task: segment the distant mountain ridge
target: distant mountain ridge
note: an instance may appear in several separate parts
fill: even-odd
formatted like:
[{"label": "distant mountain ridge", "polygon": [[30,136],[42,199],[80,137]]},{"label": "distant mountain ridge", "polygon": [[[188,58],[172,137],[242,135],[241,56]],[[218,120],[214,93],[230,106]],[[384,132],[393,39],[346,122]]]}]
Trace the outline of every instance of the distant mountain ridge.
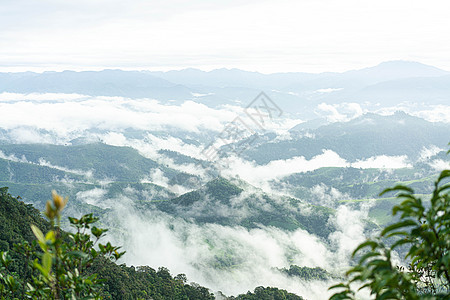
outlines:
[{"label": "distant mountain ridge", "polygon": [[243,154],[246,159],[254,161],[258,164],[266,164],[273,160],[289,159],[298,156],[302,156],[309,160],[315,156],[322,154],[324,149],[332,150],[345,159],[349,161],[361,160],[380,155],[396,156],[401,155],[407,155],[409,159],[416,160],[423,149],[432,145],[445,149],[449,139],[450,125],[446,123],[433,123],[400,111],[392,115],[384,116],[372,113],[368,113],[346,122],[337,122],[328,124],[317,121],[311,122],[310,126],[300,124],[291,129],[291,139],[278,141],[267,141],[249,149]]},{"label": "distant mountain ridge", "polygon": [[136,98],[142,98],[149,97],[165,99],[183,99],[192,95],[188,88],[175,84],[163,79],[144,72],[134,71],[110,70],[104,70],[102,71],[85,71],[79,72],[71,71],[35,73],[28,72],[24,73],[0,73],[0,91],[4,92],[25,93],[74,93],[95,96],[118,96]]},{"label": "distant mountain ridge", "polygon": [[35,73],[30,72],[18,73],[0,73],[0,92],[21,93],[73,93],[94,96],[116,96],[132,98],[145,98],[156,99],[165,104],[179,104],[188,100],[204,104],[210,107],[219,107],[223,105],[235,105],[246,106],[263,90],[286,112],[309,119],[314,115],[314,108],[320,103],[337,103],[350,102],[394,105],[406,101],[425,102],[433,104],[447,104],[450,97],[450,72],[417,62],[393,61],[383,63],[372,67],[340,73],[321,73],[317,74],[297,72],[265,74],[234,69],[219,69],[207,72],[195,69],[162,72],[152,71],[132,71],[112,70],[75,72],[71,71]]},{"label": "distant mountain ridge", "polygon": [[[68,70],[60,72],[50,71],[39,73],[30,72],[10,73],[0,73],[0,90],[11,92],[49,92],[58,90],[58,92],[72,92],[83,89],[96,95],[99,93],[92,88],[96,87],[109,95],[113,94],[120,97],[129,87],[138,88],[173,88],[179,85],[183,86],[200,86],[233,87],[266,88],[285,87],[291,84],[333,78],[341,78],[348,79],[363,78],[373,83],[404,78],[421,77],[435,77],[450,75],[450,72],[431,66],[416,62],[400,61],[388,61],[372,67],[338,73],[324,72],[320,73],[291,72],[266,74],[236,69],[228,69],[224,68],[207,71],[191,68],[163,72],[159,71],[125,71],[118,69],[107,69],[100,71],[82,71],[78,72]],[[117,89],[112,89],[113,85],[117,85]]]}]

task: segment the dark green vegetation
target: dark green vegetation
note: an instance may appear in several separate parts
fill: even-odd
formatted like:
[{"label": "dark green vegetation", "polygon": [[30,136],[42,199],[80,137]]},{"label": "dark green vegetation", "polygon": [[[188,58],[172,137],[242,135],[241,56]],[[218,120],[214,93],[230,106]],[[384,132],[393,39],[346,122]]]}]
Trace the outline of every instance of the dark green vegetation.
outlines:
[{"label": "dark green vegetation", "polygon": [[[390,212],[393,206],[399,203],[398,199],[394,197],[380,197],[379,192],[390,186],[401,184],[406,185],[414,189],[417,194],[423,195],[427,195],[431,194],[434,180],[439,176],[438,172],[425,163],[417,163],[411,168],[403,168],[391,170],[376,169],[344,168],[332,167],[322,168],[312,171],[290,175],[277,182],[272,183],[275,188],[283,186],[287,186],[289,191],[298,198],[304,199],[311,204],[322,205],[333,207],[343,204],[349,204],[354,206],[358,206],[363,204],[370,200],[374,201],[369,210],[369,217],[379,225],[383,225],[393,221],[395,219]],[[432,158],[445,160],[446,162],[447,158],[442,150],[442,152]],[[322,196],[324,192],[328,194],[328,200]]]},{"label": "dark green vegetation", "polygon": [[[352,254],[359,262],[347,271],[348,282],[335,285],[332,289],[341,289],[329,299],[335,300],[344,299],[355,299],[355,292],[350,284],[356,284],[369,289],[376,299],[449,299],[450,295],[450,184],[448,180],[450,176],[450,170],[444,170],[440,175],[434,186],[429,207],[425,207],[422,199],[414,195],[414,190],[409,187],[399,185],[385,190],[382,194],[393,192],[397,193],[396,197],[403,201],[392,209],[393,215],[399,215],[399,221],[384,228],[378,236],[359,245]],[[409,267],[407,271],[402,267],[396,267],[392,260],[393,251],[400,249],[405,246],[407,250],[404,259],[409,260]]]},{"label": "dark green vegetation", "polygon": [[287,230],[293,230],[301,228],[322,237],[327,237],[333,230],[332,226],[327,226],[327,221],[334,210],[323,207],[310,205],[290,197],[270,195],[255,189],[240,181],[232,182],[226,179],[219,177],[198,190],[187,193],[171,200],[148,204],[165,212],[201,223],[214,223],[231,226],[238,225],[248,228],[256,228],[260,226],[272,226]]},{"label": "dark green vegetation", "polygon": [[[98,296],[107,299],[166,299],[172,297],[183,299],[215,299],[208,289],[194,284],[192,285],[186,284],[186,279],[184,275],[172,276],[167,269],[161,268],[157,271],[149,267],[141,267],[137,268],[118,265],[105,257],[96,255],[94,250],[82,247],[77,250],[65,251],[58,255],[58,251],[54,248],[50,253],[48,247],[53,243],[58,242],[59,238],[51,242],[51,235],[47,234],[43,239],[47,240],[41,250],[50,255],[56,255],[53,259],[56,264],[56,257],[63,257],[65,253],[75,253],[77,257],[70,257],[70,265],[64,265],[63,271],[55,269],[56,274],[68,274],[73,266],[78,266],[77,259],[84,258],[80,251],[93,255],[83,272],[80,271],[80,278],[85,274],[89,280],[83,287],[84,292],[92,291],[94,280],[93,274],[97,273],[99,278],[105,282],[99,286]],[[50,228],[50,224],[41,217],[39,212],[30,205],[25,204],[7,193],[7,188],[1,188],[0,193],[0,218],[2,226],[0,232],[2,239],[8,245],[15,243],[19,244],[25,241],[36,251],[36,242],[32,243],[35,239],[30,224],[34,224],[46,231]],[[51,272],[43,276],[35,269],[31,272],[23,272],[29,263],[31,267],[38,262],[26,261],[37,256],[27,257],[21,256],[20,247],[13,250],[12,245],[10,253],[14,262],[0,272],[1,278],[8,279],[8,274],[15,274],[16,280],[15,295],[23,295],[26,289],[22,289],[23,281],[27,281],[36,286],[38,278],[42,278],[41,285],[27,292],[34,298],[41,299],[58,299],[64,295],[59,292],[58,296],[41,287],[47,282],[52,282]],[[80,229],[87,228],[96,220],[88,215],[80,219],[71,219],[71,224]],[[103,235],[102,230],[92,226],[92,234],[99,238]],[[108,245],[100,246],[100,250],[111,248],[112,254],[117,253],[117,248]],[[71,234],[73,242],[85,240],[81,235]],[[60,287],[69,294],[70,288],[64,288],[64,281],[58,281]],[[64,247],[70,240],[65,242],[61,239],[62,244],[58,247]],[[45,261],[45,253],[41,260]],[[17,270],[16,265],[22,267]],[[77,279],[78,285],[81,279]],[[43,255],[38,253],[37,257]],[[64,264],[64,259],[60,262]]]},{"label": "dark green vegetation", "polygon": [[41,218],[41,213],[30,204],[26,204],[20,200],[20,197],[16,198],[12,197],[8,192],[8,188],[2,187],[0,191],[0,251],[8,251],[9,249],[13,249],[13,245],[22,241],[32,242],[35,238],[30,229],[30,224],[33,224],[42,230],[46,230],[49,229],[49,223]]},{"label": "dark green vegetation", "polygon": [[[334,229],[324,225],[333,210],[322,206],[333,207],[345,201],[352,202],[358,205],[358,200],[377,199],[378,192],[389,186],[400,183],[412,186],[419,194],[427,194],[431,192],[429,186],[437,174],[426,163],[419,163],[410,169],[400,169],[389,171],[374,169],[340,168],[323,168],[310,172],[294,174],[273,183],[274,188],[286,189],[304,202],[288,197],[265,194],[240,181],[229,182],[220,178],[202,185],[201,178],[173,170],[144,157],[130,147],[118,147],[97,143],[72,146],[38,145],[0,145],[0,151],[10,159],[0,159],[0,184],[9,187],[13,194],[21,195],[25,202],[32,202],[38,209],[43,209],[46,200],[52,189],[69,196],[71,200],[66,213],[72,212],[72,208],[86,212],[94,212],[98,217],[108,212],[108,207],[101,204],[104,199],[119,199],[124,195],[132,200],[140,210],[158,209],[173,215],[201,223],[218,223],[224,225],[240,225],[250,229],[262,225],[291,230],[302,228],[319,235],[325,237]],[[150,183],[142,183],[154,170],[161,170],[163,175],[169,179],[169,183],[201,188],[177,197],[166,188]],[[370,211],[370,216],[380,224],[392,221],[389,211],[398,201],[394,198],[378,199]],[[324,203],[315,200],[314,188],[323,185],[327,188],[332,187],[344,196],[338,199],[333,199],[334,203]],[[205,162],[171,151],[161,149],[160,154],[167,156],[179,163],[190,163],[200,166]],[[101,194],[97,202],[86,202],[82,192],[95,191]],[[434,157],[441,159],[440,155]]]},{"label": "dark green vegetation", "polygon": [[30,204],[26,204],[20,200],[20,197],[16,198],[11,196],[8,192],[8,188],[2,187],[0,190],[0,251],[11,251],[11,257],[15,260],[9,265],[11,272],[16,273],[22,277],[29,277],[30,275],[26,270],[27,262],[18,254],[14,251],[14,245],[23,242],[31,244],[35,239],[30,227],[31,224],[35,225],[43,231],[50,229],[50,224],[41,217],[41,213]]},{"label": "dark green vegetation", "polygon": [[124,182],[136,182],[140,180],[152,170],[159,168],[168,178],[173,177],[177,172],[160,165],[154,161],[144,157],[138,153],[135,149],[128,147],[120,147],[112,146],[100,143],[71,146],[49,145],[43,144],[21,145],[0,145],[0,149],[6,156],[10,155],[14,155],[18,158],[25,157],[28,162],[39,163],[39,161],[45,161],[55,166],[66,168],[67,173],[75,174],[80,173],[85,177],[89,177],[87,173],[91,172],[94,179],[99,180],[105,180],[109,179],[113,181]]},{"label": "dark green vegetation", "polygon": [[[136,150],[128,147],[116,147],[98,143],[75,146],[63,146],[35,144],[31,145],[0,145],[0,149],[6,157],[13,156],[18,159],[0,159],[0,185],[8,186],[13,194],[21,195],[26,202],[32,202],[38,208],[42,209],[51,190],[55,189],[67,195],[72,199],[68,206],[83,207],[87,204],[77,200],[76,194],[79,192],[107,186],[107,197],[113,198],[123,193],[124,188],[131,187],[144,194],[140,199],[145,199],[151,196],[166,199],[174,196],[171,192],[159,186],[140,182],[147,177],[155,170],[161,170],[166,177],[171,178],[182,176],[189,179],[191,175],[180,173],[157,163],[140,155]],[[88,211],[93,208],[87,207]]]},{"label": "dark green vegetation", "polygon": [[175,164],[192,164],[202,166],[208,163],[205,163],[207,162],[185,155],[184,155],[178,152],[169,150],[159,150],[158,153],[167,157],[173,160]]},{"label": "dark green vegetation", "polygon": [[421,165],[413,168],[403,168],[391,170],[385,170],[372,168],[370,169],[329,167],[303,173],[298,173],[286,177],[280,182],[290,186],[293,193],[300,198],[314,198],[310,189],[319,184],[323,184],[328,187],[332,187],[342,193],[346,195],[347,199],[378,198],[380,191],[389,186],[402,182],[415,189],[416,192],[422,194],[429,194],[432,190],[432,183],[438,175],[438,172]]},{"label": "dark green vegetation", "polygon": [[[324,168],[305,173],[295,174],[282,179],[272,186],[287,189],[298,198],[265,193],[241,180],[218,177],[208,182],[203,182],[197,177],[178,172],[144,157],[131,148],[108,146],[101,143],[74,146],[18,145],[0,145],[0,150],[10,159],[0,159],[0,185],[10,186],[11,194],[22,196],[25,202],[31,202],[42,210],[51,190],[55,189],[71,198],[65,211],[68,216],[74,212],[92,213],[112,230],[123,231],[114,224],[113,211],[108,205],[125,201],[143,215],[153,213],[182,219],[188,224],[219,224],[225,226],[253,229],[265,226],[290,231],[302,229],[318,236],[326,243],[328,235],[335,230],[333,222],[327,222],[334,212],[333,207],[345,202],[357,206],[372,198],[376,198],[376,203],[370,210],[370,216],[381,224],[395,221],[389,213],[390,209],[401,201],[392,194],[384,198],[376,197],[381,189],[398,184],[407,184],[420,194],[432,194],[430,184],[437,174],[427,163],[416,163],[413,168],[385,171],[378,169],[336,168]],[[155,270],[147,267],[130,267],[102,262],[93,264],[92,269],[108,282],[102,290],[103,296],[118,299],[128,299],[150,295],[155,299],[163,299],[171,295],[188,295],[190,300],[210,292],[196,285],[187,285],[183,276],[167,276],[168,269]],[[232,270],[245,262],[232,246],[225,248],[213,241],[205,240],[204,244],[214,255],[208,262],[212,268]],[[153,170],[161,170],[171,183],[184,184],[195,189],[191,192],[178,196],[162,186],[142,182]],[[287,275],[304,280],[322,280],[330,275],[321,269],[292,266],[281,271]],[[331,194],[331,187],[342,195],[332,198],[332,204],[320,202],[314,190],[317,186],[324,187],[326,192]],[[159,151],[164,155],[173,159],[178,163],[189,163],[200,166],[202,162],[175,152]],[[273,289],[262,289],[269,295],[276,297],[287,297],[287,292]],[[6,241],[0,243],[0,249],[13,250],[12,244]],[[11,253],[16,265],[20,263],[15,254]],[[98,198],[91,198],[90,194],[100,194]],[[245,296],[256,297],[257,291]],[[23,224],[16,229],[30,228]],[[446,159],[439,154],[433,158]],[[50,166],[41,165],[44,159]],[[288,261],[293,262],[289,253]],[[368,220],[369,227],[374,225]],[[429,202],[424,201],[425,208]]]},{"label": "dark green vegetation", "polygon": [[258,146],[250,149],[244,153],[246,158],[260,164],[266,164],[272,160],[287,159],[297,156],[303,156],[308,160],[315,156],[323,153],[323,149],[332,150],[348,161],[373,157],[379,155],[406,155],[411,159],[416,160],[424,146],[433,145],[444,148],[446,144],[444,137],[448,137],[449,125],[442,123],[431,123],[419,118],[408,115],[401,111],[391,116],[382,116],[375,114],[367,114],[347,122],[325,125],[313,130],[307,130],[309,135],[305,136],[305,132],[294,130],[290,133],[294,139],[278,141],[273,140],[276,136],[266,137],[270,142],[265,141]]},{"label": "dark green vegetation", "polygon": [[282,272],[286,274],[286,275],[298,277],[304,280],[320,280],[325,281],[331,278],[333,276],[325,270],[319,267],[312,268],[308,267],[302,267],[295,265],[291,265],[288,269],[284,268],[279,270]]},{"label": "dark green vegetation", "polygon": [[[186,276],[182,274],[172,276],[167,268],[162,267],[157,270],[147,266],[136,267],[123,265],[118,265],[103,255],[98,255],[84,234],[83,228],[91,228],[92,235],[99,238],[104,234],[104,230],[91,226],[97,220],[91,215],[87,215],[79,219],[70,218],[71,225],[82,230],[77,233],[70,233],[71,239],[67,239],[67,234],[63,232],[60,239],[57,234],[58,228],[51,230],[51,224],[44,220],[36,209],[11,196],[6,187],[0,189],[0,244],[7,253],[1,253],[0,274],[0,296],[8,298],[16,296],[22,297],[26,291],[33,299],[63,299],[70,294],[78,295],[77,299],[83,295],[96,298],[109,299],[215,299],[214,295],[206,288],[194,283],[188,284]],[[254,292],[226,299],[303,299],[287,291],[274,288],[257,287]],[[45,272],[46,268],[52,268],[52,263],[46,263],[46,255],[52,261],[57,264],[59,258],[63,268],[53,271],[60,276],[54,277],[51,272]],[[86,246],[70,251],[60,251],[53,247],[59,243],[62,248],[79,243]],[[117,248],[107,244],[100,246],[100,250],[108,252],[113,256],[118,256]],[[71,269],[79,266],[78,261],[82,262],[85,267],[84,271],[67,276]],[[53,210],[61,211],[64,206],[60,197],[52,203]],[[55,217],[59,214],[53,211],[47,207],[46,215]],[[32,282],[33,289],[25,288],[24,282]],[[77,278],[70,287],[64,288],[64,284],[68,284],[73,278]],[[39,238],[40,250],[37,246],[35,235]],[[24,256],[24,249],[28,249],[29,256]],[[30,225],[35,225],[37,229],[32,232]],[[67,267],[63,262],[69,258]],[[35,232],[50,232],[44,235]],[[13,244],[24,245],[13,248]],[[55,281],[59,285],[51,285]],[[46,286],[52,287],[50,291]]]},{"label": "dark green vegetation", "polygon": [[229,299],[244,300],[279,300],[277,299],[284,300],[303,300],[303,298],[299,296],[285,291],[277,288],[273,288],[269,287],[268,288],[260,287],[256,287],[253,293],[249,291],[247,294],[240,295],[236,297],[232,297]]},{"label": "dark green vegetation", "polygon": [[[132,148],[111,146],[103,144],[89,144],[75,146],[35,145],[0,145],[0,150],[7,156],[14,156],[16,161],[0,159],[0,184],[8,186],[13,194],[19,194],[27,202],[31,202],[37,207],[42,209],[51,190],[56,189],[62,194],[67,194],[71,198],[66,213],[71,212],[72,208],[100,216],[108,212],[108,208],[99,203],[86,202],[80,193],[96,189],[104,193],[101,199],[118,199],[124,195],[132,199],[139,210],[158,209],[178,217],[182,217],[201,223],[216,223],[224,225],[240,225],[250,229],[262,225],[291,230],[302,228],[325,238],[333,229],[324,225],[333,210],[322,207],[307,205],[293,198],[270,195],[258,191],[241,195],[246,190],[254,188],[243,182],[232,183],[221,177],[209,182],[198,190],[177,197],[170,191],[160,186],[149,183],[141,183],[142,179],[147,178],[153,170],[160,169],[169,180],[169,184],[187,185],[194,187],[201,184],[197,177],[170,169],[142,156]],[[163,150],[165,155],[180,159],[184,162],[199,164],[198,161]],[[50,166],[38,165],[42,161],[49,162]],[[102,180],[110,181],[106,185]],[[133,194],[125,192],[131,189]],[[218,209],[211,209],[216,204]]]},{"label": "dark green vegetation", "polygon": [[100,278],[104,279],[103,294],[104,299],[156,299],[160,300],[167,299],[215,299],[210,290],[204,287],[194,283],[188,284],[185,274],[181,274],[174,276],[171,275],[168,269],[161,267],[157,270],[147,266],[133,267],[128,267],[124,264],[120,265],[107,261],[98,261],[91,267],[91,271],[97,273]]}]

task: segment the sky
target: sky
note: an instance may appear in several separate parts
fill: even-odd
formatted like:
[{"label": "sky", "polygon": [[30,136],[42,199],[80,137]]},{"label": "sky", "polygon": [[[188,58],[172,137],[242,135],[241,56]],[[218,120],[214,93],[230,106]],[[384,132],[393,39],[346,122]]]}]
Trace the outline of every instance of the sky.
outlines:
[{"label": "sky", "polygon": [[450,24],[448,17],[450,10],[450,2],[445,0],[416,1],[412,0],[382,0],[372,1],[350,0],[281,0],[277,1],[257,0],[237,1],[175,0],[161,1],[127,0],[78,0],[74,1],[42,0],[2,0],[0,6],[0,71],[89,70],[94,70],[106,68],[164,70],[192,67],[207,70],[218,68],[235,68],[266,73],[295,71],[306,72],[342,71],[372,66],[384,61],[395,60],[411,60],[450,70]]}]

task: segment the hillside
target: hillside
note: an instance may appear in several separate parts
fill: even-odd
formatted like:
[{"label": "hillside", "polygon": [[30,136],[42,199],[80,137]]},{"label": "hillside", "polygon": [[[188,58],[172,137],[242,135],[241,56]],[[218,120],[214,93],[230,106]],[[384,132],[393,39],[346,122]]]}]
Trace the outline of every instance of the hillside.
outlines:
[{"label": "hillside", "polygon": [[25,157],[29,162],[45,164],[45,162],[65,170],[70,173],[79,173],[87,177],[91,176],[97,180],[110,179],[115,181],[132,182],[138,181],[152,170],[157,168],[161,169],[166,175],[170,177],[174,176],[176,172],[158,164],[154,161],[142,156],[134,148],[112,146],[100,143],[69,146],[43,144],[15,145],[17,144],[0,145],[0,150],[7,156],[13,155],[19,158]]},{"label": "hillside", "polygon": [[153,207],[175,216],[194,220],[201,224],[207,223],[234,226],[238,225],[249,229],[264,226],[272,226],[286,230],[304,229],[313,234],[326,238],[333,230],[332,226],[327,225],[328,218],[333,215],[333,210],[325,207],[309,205],[291,197],[272,195],[263,192],[242,182],[235,182],[219,177],[209,182],[201,188],[170,200],[151,203],[146,207],[151,209]]},{"label": "hillside", "polygon": [[[172,192],[158,185],[145,181],[156,169],[168,178],[177,178],[182,177],[188,179],[194,176],[176,171],[142,156],[134,149],[127,147],[118,147],[98,143],[71,146],[36,144],[14,144],[0,145],[0,150],[3,158],[0,158],[0,184],[10,187],[12,193],[21,195],[25,201],[35,204],[39,209],[43,207],[52,189],[55,189],[69,196],[73,201],[69,206],[86,206],[87,204],[77,200],[80,192],[108,187],[105,196],[109,198],[117,197],[128,187],[147,195],[146,199],[152,195],[161,199],[167,199],[174,196]],[[88,210],[94,209],[87,206]]]},{"label": "hillside", "polygon": [[324,149],[334,151],[341,157],[350,161],[368,158],[379,155],[407,155],[409,159],[413,161],[419,158],[420,152],[423,148],[432,145],[445,148],[448,139],[442,137],[449,137],[450,127],[449,123],[432,123],[402,112],[398,112],[388,117],[370,113],[346,122],[338,122],[321,126],[315,129],[304,129],[301,124],[291,130],[291,139],[278,141],[270,138],[245,152],[245,157],[259,164],[266,164],[273,160],[287,159],[297,156],[303,156],[308,159],[323,153]]},{"label": "hillside", "polygon": [[[206,288],[194,283],[188,284],[186,276],[182,273],[173,277],[167,268],[161,267],[156,270],[147,266],[129,267],[124,264],[118,265],[108,260],[98,258],[89,269],[88,273],[96,273],[103,282],[102,295],[103,299],[169,299],[215,299],[214,295]],[[8,193],[8,187],[0,188],[0,251],[9,251],[15,260],[14,264],[9,266],[10,270],[17,272],[18,277],[29,281],[29,274],[24,272],[25,266],[28,262],[19,254],[13,250],[13,245],[25,242],[32,243],[35,239],[34,235],[31,230],[31,224],[37,225],[44,233],[50,229],[49,223],[43,219],[38,210],[14,197]],[[280,289],[257,287],[254,293],[250,292],[236,297],[227,297],[223,295],[222,299],[259,299],[263,297],[290,297],[287,299],[304,299],[296,295]],[[4,269],[0,269],[0,275],[4,275]]]},{"label": "hillside", "polygon": [[23,203],[20,197],[14,198],[8,192],[8,187],[0,187],[0,251],[8,251],[9,249],[13,249],[14,244],[24,241],[31,243],[35,238],[31,230],[30,225],[33,224],[44,231],[49,229],[49,223],[41,217],[40,212],[31,205]]}]

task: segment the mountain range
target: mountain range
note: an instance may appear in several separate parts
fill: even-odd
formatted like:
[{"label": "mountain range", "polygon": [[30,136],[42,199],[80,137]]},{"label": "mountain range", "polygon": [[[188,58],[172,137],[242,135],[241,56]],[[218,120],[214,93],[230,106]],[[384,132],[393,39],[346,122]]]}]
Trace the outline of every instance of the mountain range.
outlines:
[{"label": "mountain range", "polygon": [[134,98],[147,98],[156,99],[164,103],[180,103],[188,99],[214,107],[229,104],[247,106],[260,91],[265,91],[286,113],[309,118],[314,106],[320,103],[369,102],[373,105],[395,105],[406,101],[420,103],[425,101],[430,104],[446,104],[450,94],[450,72],[416,62],[399,61],[383,62],[373,67],[339,73],[283,73],[265,74],[234,69],[219,69],[207,72],[195,69],[163,72],[155,71],[132,71],[112,70],[75,72],[71,71],[34,73],[30,72],[16,73],[0,73],[0,92],[19,93],[72,93],[95,96],[118,96]]}]

